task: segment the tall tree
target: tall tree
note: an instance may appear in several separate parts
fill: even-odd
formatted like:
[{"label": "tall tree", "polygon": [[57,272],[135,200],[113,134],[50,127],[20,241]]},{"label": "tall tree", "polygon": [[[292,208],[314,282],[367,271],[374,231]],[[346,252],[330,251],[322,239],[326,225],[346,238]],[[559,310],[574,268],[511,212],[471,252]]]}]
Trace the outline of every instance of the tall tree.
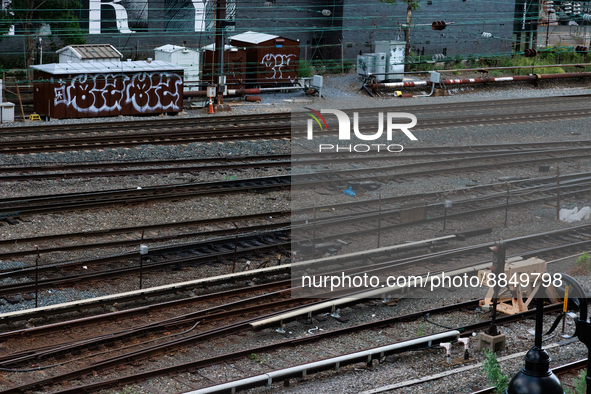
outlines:
[{"label": "tall tree", "polygon": [[[406,44],[405,49],[405,71],[410,71],[410,64],[408,63],[410,56],[411,47],[410,42],[410,29],[412,21],[412,12],[420,8],[419,0],[404,0],[407,4],[406,23],[403,27],[404,36]],[[395,5],[397,4],[397,0],[380,0],[381,3],[386,3],[390,4]]]},{"label": "tall tree", "polygon": [[50,40],[55,44],[57,37],[65,45],[85,44],[85,36],[79,25],[75,10],[80,9],[81,5],[77,0],[13,0],[0,15],[0,34],[7,34],[13,25],[15,29],[15,35],[22,35],[25,41],[26,61],[27,70],[34,62],[36,44],[43,25],[49,25],[51,32]]}]

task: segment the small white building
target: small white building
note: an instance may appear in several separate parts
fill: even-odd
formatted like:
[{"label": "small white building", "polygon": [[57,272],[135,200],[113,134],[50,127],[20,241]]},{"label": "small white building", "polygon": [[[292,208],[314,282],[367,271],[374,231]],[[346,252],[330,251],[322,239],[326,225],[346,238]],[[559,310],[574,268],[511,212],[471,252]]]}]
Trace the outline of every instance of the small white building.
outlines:
[{"label": "small white building", "polygon": [[184,75],[184,82],[199,82],[199,61],[200,55],[198,51],[181,46],[168,44],[155,48],[155,54],[154,59],[168,62],[185,68]]},{"label": "small white building", "polygon": [[115,48],[109,44],[89,44],[87,45],[69,45],[57,51],[59,55],[59,63],[69,63],[104,62],[120,62],[123,55]]}]

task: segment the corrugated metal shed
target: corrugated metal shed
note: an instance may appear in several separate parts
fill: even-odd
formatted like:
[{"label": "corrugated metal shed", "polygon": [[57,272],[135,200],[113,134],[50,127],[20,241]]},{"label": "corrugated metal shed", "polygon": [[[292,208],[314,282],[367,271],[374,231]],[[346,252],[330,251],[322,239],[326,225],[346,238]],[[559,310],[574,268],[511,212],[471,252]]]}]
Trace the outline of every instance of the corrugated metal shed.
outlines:
[{"label": "corrugated metal shed", "polygon": [[109,44],[89,44],[87,45],[69,45],[55,52],[60,55],[60,62],[74,61],[73,62],[79,61],[81,62],[106,61],[117,61],[121,59],[123,55],[114,47]]},{"label": "corrugated metal shed", "polygon": [[49,74],[56,75],[91,73],[108,73],[119,72],[127,73],[132,72],[168,70],[169,71],[181,71],[185,68],[168,62],[159,60],[150,62],[146,61],[108,62],[90,63],[56,63],[41,65],[35,65],[30,68],[45,72]]},{"label": "corrugated metal shed", "polygon": [[74,118],[127,115],[140,115],[166,113],[176,113],[182,110],[183,90],[183,72],[184,68],[164,61],[132,61],[124,62],[69,63],[39,65],[30,67],[34,70],[34,110],[39,114],[55,118]]}]

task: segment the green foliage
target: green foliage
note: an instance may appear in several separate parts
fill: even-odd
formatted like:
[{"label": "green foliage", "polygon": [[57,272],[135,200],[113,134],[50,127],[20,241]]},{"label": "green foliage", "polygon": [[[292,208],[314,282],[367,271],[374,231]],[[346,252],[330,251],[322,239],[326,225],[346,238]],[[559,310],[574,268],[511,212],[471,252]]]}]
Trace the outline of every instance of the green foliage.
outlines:
[{"label": "green foliage", "polygon": [[[406,0],[403,2],[409,3],[411,6],[413,11],[420,9],[420,4],[419,0]],[[381,3],[385,3],[395,5],[398,3],[398,0],[380,0]]]},{"label": "green foliage", "polygon": [[349,73],[351,70],[355,68],[356,64],[355,62],[349,60],[345,60],[344,63],[344,71],[345,73]]},{"label": "green foliage", "polygon": [[508,376],[502,373],[498,362],[495,353],[488,349],[484,350],[485,358],[483,362],[483,367],[482,369],[492,385],[496,388],[495,393],[500,394],[505,393],[508,386],[509,380]]},{"label": "green foliage", "polygon": [[84,33],[80,28],[76,14],[76,10],[81,8],[81,3],[76,0],[12,0],[8,6],[5,12],[0,12],[0,41],[3,34],[7,33],[13,24],[15,28],[15,34],[24,36],[27,67],[33,63],[36,52],[37,39],[44,24],[49,25],[52,34],[48,41],[52,49],[56,49],[58,45],[57,40],[61,41],[60,45],[82,44],[86,42]]},{"label": "green foliage", "polygon": [[425,333],[425,324],[423,321],[419,323],[417,331],[417,337],[420,337],[424,335]]},{"label": "green foliage", "polygon": [[581,370],[577,377],[573,380],[574,391],[568,389],[564,391],[567,394],[585,394],[586,392],[586,370]]},{"label": "green foliage", "polygon": [[576,260],[575,269],[576,271],[586,273],[590,273],[591,271],[591,256],[588,255],[586,251]]},{"label": "green foliage", "polygon": [[8,12],[1,13],[0,22],[0,33],[5,34],[9,29],[11,25],[15,24],[17,29],[22,29],[22,33],[26,35],[36,35],[38,30],[44,22],[49,24],[53,35],[59,37],[65,45],[77,44],[81,44],[85,43],[84,33],[80,28],[75,12],[82,7],[81,3],[76,0],[12,0],[7,9]]},{"label": "green foliage", "polygon": [[341,63],[341,61],[336,59],[330,59],[325,62],[323,72],[326,74],[337,74],[341,73],[342,68]]},{"label": "green foliage", "polygon": [[311,77],[313,74],[313,68],[310,62],[307,62],[303,60],[300,60],[299,63],[298,74],[300,78],[304,78]]}]

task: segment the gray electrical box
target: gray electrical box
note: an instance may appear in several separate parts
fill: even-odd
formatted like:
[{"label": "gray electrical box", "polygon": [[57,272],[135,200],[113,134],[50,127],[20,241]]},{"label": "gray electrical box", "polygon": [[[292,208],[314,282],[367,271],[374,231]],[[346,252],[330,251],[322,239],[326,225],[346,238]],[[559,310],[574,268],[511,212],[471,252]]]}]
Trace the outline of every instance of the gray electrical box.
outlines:
[{"label": "gray electrical box", "polygon": [[435,83],[439,83],[440,81],[440,72],[430,71],[430,82]]},{"label": "gray electrical box", "polygon": [[319,75],[314,75],[312,79],[312,86],[317,87],[319,88],[323,86],[323,77]]},{"label": "gray electrical box", "polygon": [[[406,44],[404,41],[384,40],[386,41],[375,41],[375,53],[386,53],[384,68],[385,70],[384,80],[393,82],[396,81],[402,81],[404,77],[404,55]],[[376,60],[376,64],[378,64],[380,60]]]}]

